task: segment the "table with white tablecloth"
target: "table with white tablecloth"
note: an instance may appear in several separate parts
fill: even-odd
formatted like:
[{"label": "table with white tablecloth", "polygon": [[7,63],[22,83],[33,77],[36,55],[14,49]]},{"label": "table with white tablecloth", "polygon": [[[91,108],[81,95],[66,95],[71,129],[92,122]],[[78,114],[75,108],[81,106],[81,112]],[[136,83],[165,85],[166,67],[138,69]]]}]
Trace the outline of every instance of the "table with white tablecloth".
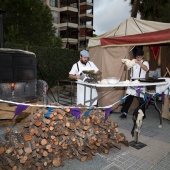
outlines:
[{"label": "table with white tablecloth", "polygon": [[[161,82],[136,82],[138,83],[134,82],[130,82],[126,83],[125,81],[121,81],[115,84],[109,84],[93,83],[89,83],[81,81],[78,81],[75,83],[80,84],[84,86],[84,106],[86,103],[86,97],[85,92],[86,94],[86,87],[90,87],[91,89],[95,87],[99,87],[97,88],[102,87],[102,88],[105,87],[113,87],[111,88],[120,87],[129,87],[127,86],[133,87],[152,86],[165,86],[169,84],[165,81]],[[154,104],[159,113],[160,123],[161,126],[162,124],[161,112],[159,108],[157,107],[156,100],[154,100]],[[90,102],[92,99],[92,95],[90,95]]]},{"label": "table with white tablecloth", "polygon": [[166,79],[164,80],[168,83],[165,85],[160,85],[156,86],[156,92],[160,94],[163,93],[164,93],[164,100],[162,108],[162,118],[164,118],[170,120],[170,109],[169,111],[170,105],[170,99],[169,101],[170,93],[170,78],[166,77],[163,77],[159,79]]}]

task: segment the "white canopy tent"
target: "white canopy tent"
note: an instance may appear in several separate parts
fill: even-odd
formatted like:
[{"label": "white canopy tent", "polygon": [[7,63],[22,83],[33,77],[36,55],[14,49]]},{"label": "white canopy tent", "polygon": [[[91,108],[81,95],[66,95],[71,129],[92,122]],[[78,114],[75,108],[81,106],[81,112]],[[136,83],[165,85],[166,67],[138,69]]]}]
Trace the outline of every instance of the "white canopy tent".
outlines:
[{"label": "white canopy tent", "polygon": [[[98,67],[102,73],[102,79],[109,77],[120,77],[122,81],[128,79],[128,71],[123,68],[125,68],[120,59],[126,58],[130,59],[133,56],[131,51],[134,46],[142,45],[146,46],[154,44],[170,43],[170,23],[164,23],[151,21],[141,20],[132,17],[121,23],[113,29],[99,36],[89,39],[88,47],[90,53],[91,59]],[[111,104],[119,100],[119,98],[125,95],[124,89],[116,89],[112,90],[104,88],[98,89],[99,97],[99,105],[104,106]],[[158,35],[158,32],[160,32],[160,35],[164,35],[165,38],[163,40],[159,40]],[[151,38],[149,37],[155,38],[154,42],[147,40]],[[138,42],[140,36],[145,39]],[[169,33],[163,33],[166,29]],[[162,49],[162,54],[165,53]],[[132,40],[132,43],[128,43]],[[113,41],[116,40],[116,43]],[[161,38],[163,36],[159,36]],[[104,94],[102,93],[107,92]]]}]

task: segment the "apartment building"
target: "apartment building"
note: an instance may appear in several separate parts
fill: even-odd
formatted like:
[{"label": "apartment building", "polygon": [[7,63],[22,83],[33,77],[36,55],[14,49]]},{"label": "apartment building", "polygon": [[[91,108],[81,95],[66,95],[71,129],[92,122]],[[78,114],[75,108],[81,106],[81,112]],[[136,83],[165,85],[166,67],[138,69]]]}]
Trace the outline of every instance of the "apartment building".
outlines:
[{"label": "apartment building", "polygon": [[63,44],[63,48],[73,49],[78,50],[87,49],[88,41],[93,35],[93,30],[94,32],[93,25],[93,0],[43,0],[44,4],[48,5],[50,7],[52,15],[53,15],[53,23],[56,28],[56,36],[60,36],[62,39]]}]

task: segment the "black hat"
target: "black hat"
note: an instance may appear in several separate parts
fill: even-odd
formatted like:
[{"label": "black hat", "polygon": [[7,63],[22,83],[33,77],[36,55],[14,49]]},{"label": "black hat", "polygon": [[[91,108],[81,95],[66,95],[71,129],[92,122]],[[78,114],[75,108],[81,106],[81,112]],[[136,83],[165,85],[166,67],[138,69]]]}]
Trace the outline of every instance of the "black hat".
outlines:
[{"label": "black hat", "polygon": [[144,51],[142,50],[137,50],[136,54],[136,58],[138,56],[143,56],[144,55]]}]

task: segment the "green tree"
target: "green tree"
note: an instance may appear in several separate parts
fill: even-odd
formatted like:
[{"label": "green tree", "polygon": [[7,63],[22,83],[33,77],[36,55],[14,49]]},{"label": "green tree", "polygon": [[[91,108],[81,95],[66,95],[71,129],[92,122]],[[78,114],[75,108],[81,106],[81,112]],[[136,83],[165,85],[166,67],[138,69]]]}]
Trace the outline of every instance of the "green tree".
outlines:
[{"label": "green tree", "polygon": [[152,20],[155,21],[166,22],[170,22],[170,16],[169,18],[170,10],[170,0],[160,0],[162,1],[156,0],[141,0],[139,9],[141,16],[142,19]]},{"label": "green tree", "polygon": [[4,17],[4,41],[7,42],[20,43],[29,45],[48,46],[56,46],[54,45],[61,47],[61,39],[56,37],[55,36],[55,28],[54,28],[52,23],[53,19],[50,8],[42,3],[41,0],[0,0],[0,5],[1,9],[5,11]]},{"label": "green tree", "polygon": [[[131,16],[133,17],[137,17],[137,13],[140,13],[141,19],[157,21],[161,22],[165,22],[169,23],[170,21],[170,0],[137,0],[131,0],[130,3],[131,7],[132,5]],[[128,0],[123,0],[126,1]]]}]

